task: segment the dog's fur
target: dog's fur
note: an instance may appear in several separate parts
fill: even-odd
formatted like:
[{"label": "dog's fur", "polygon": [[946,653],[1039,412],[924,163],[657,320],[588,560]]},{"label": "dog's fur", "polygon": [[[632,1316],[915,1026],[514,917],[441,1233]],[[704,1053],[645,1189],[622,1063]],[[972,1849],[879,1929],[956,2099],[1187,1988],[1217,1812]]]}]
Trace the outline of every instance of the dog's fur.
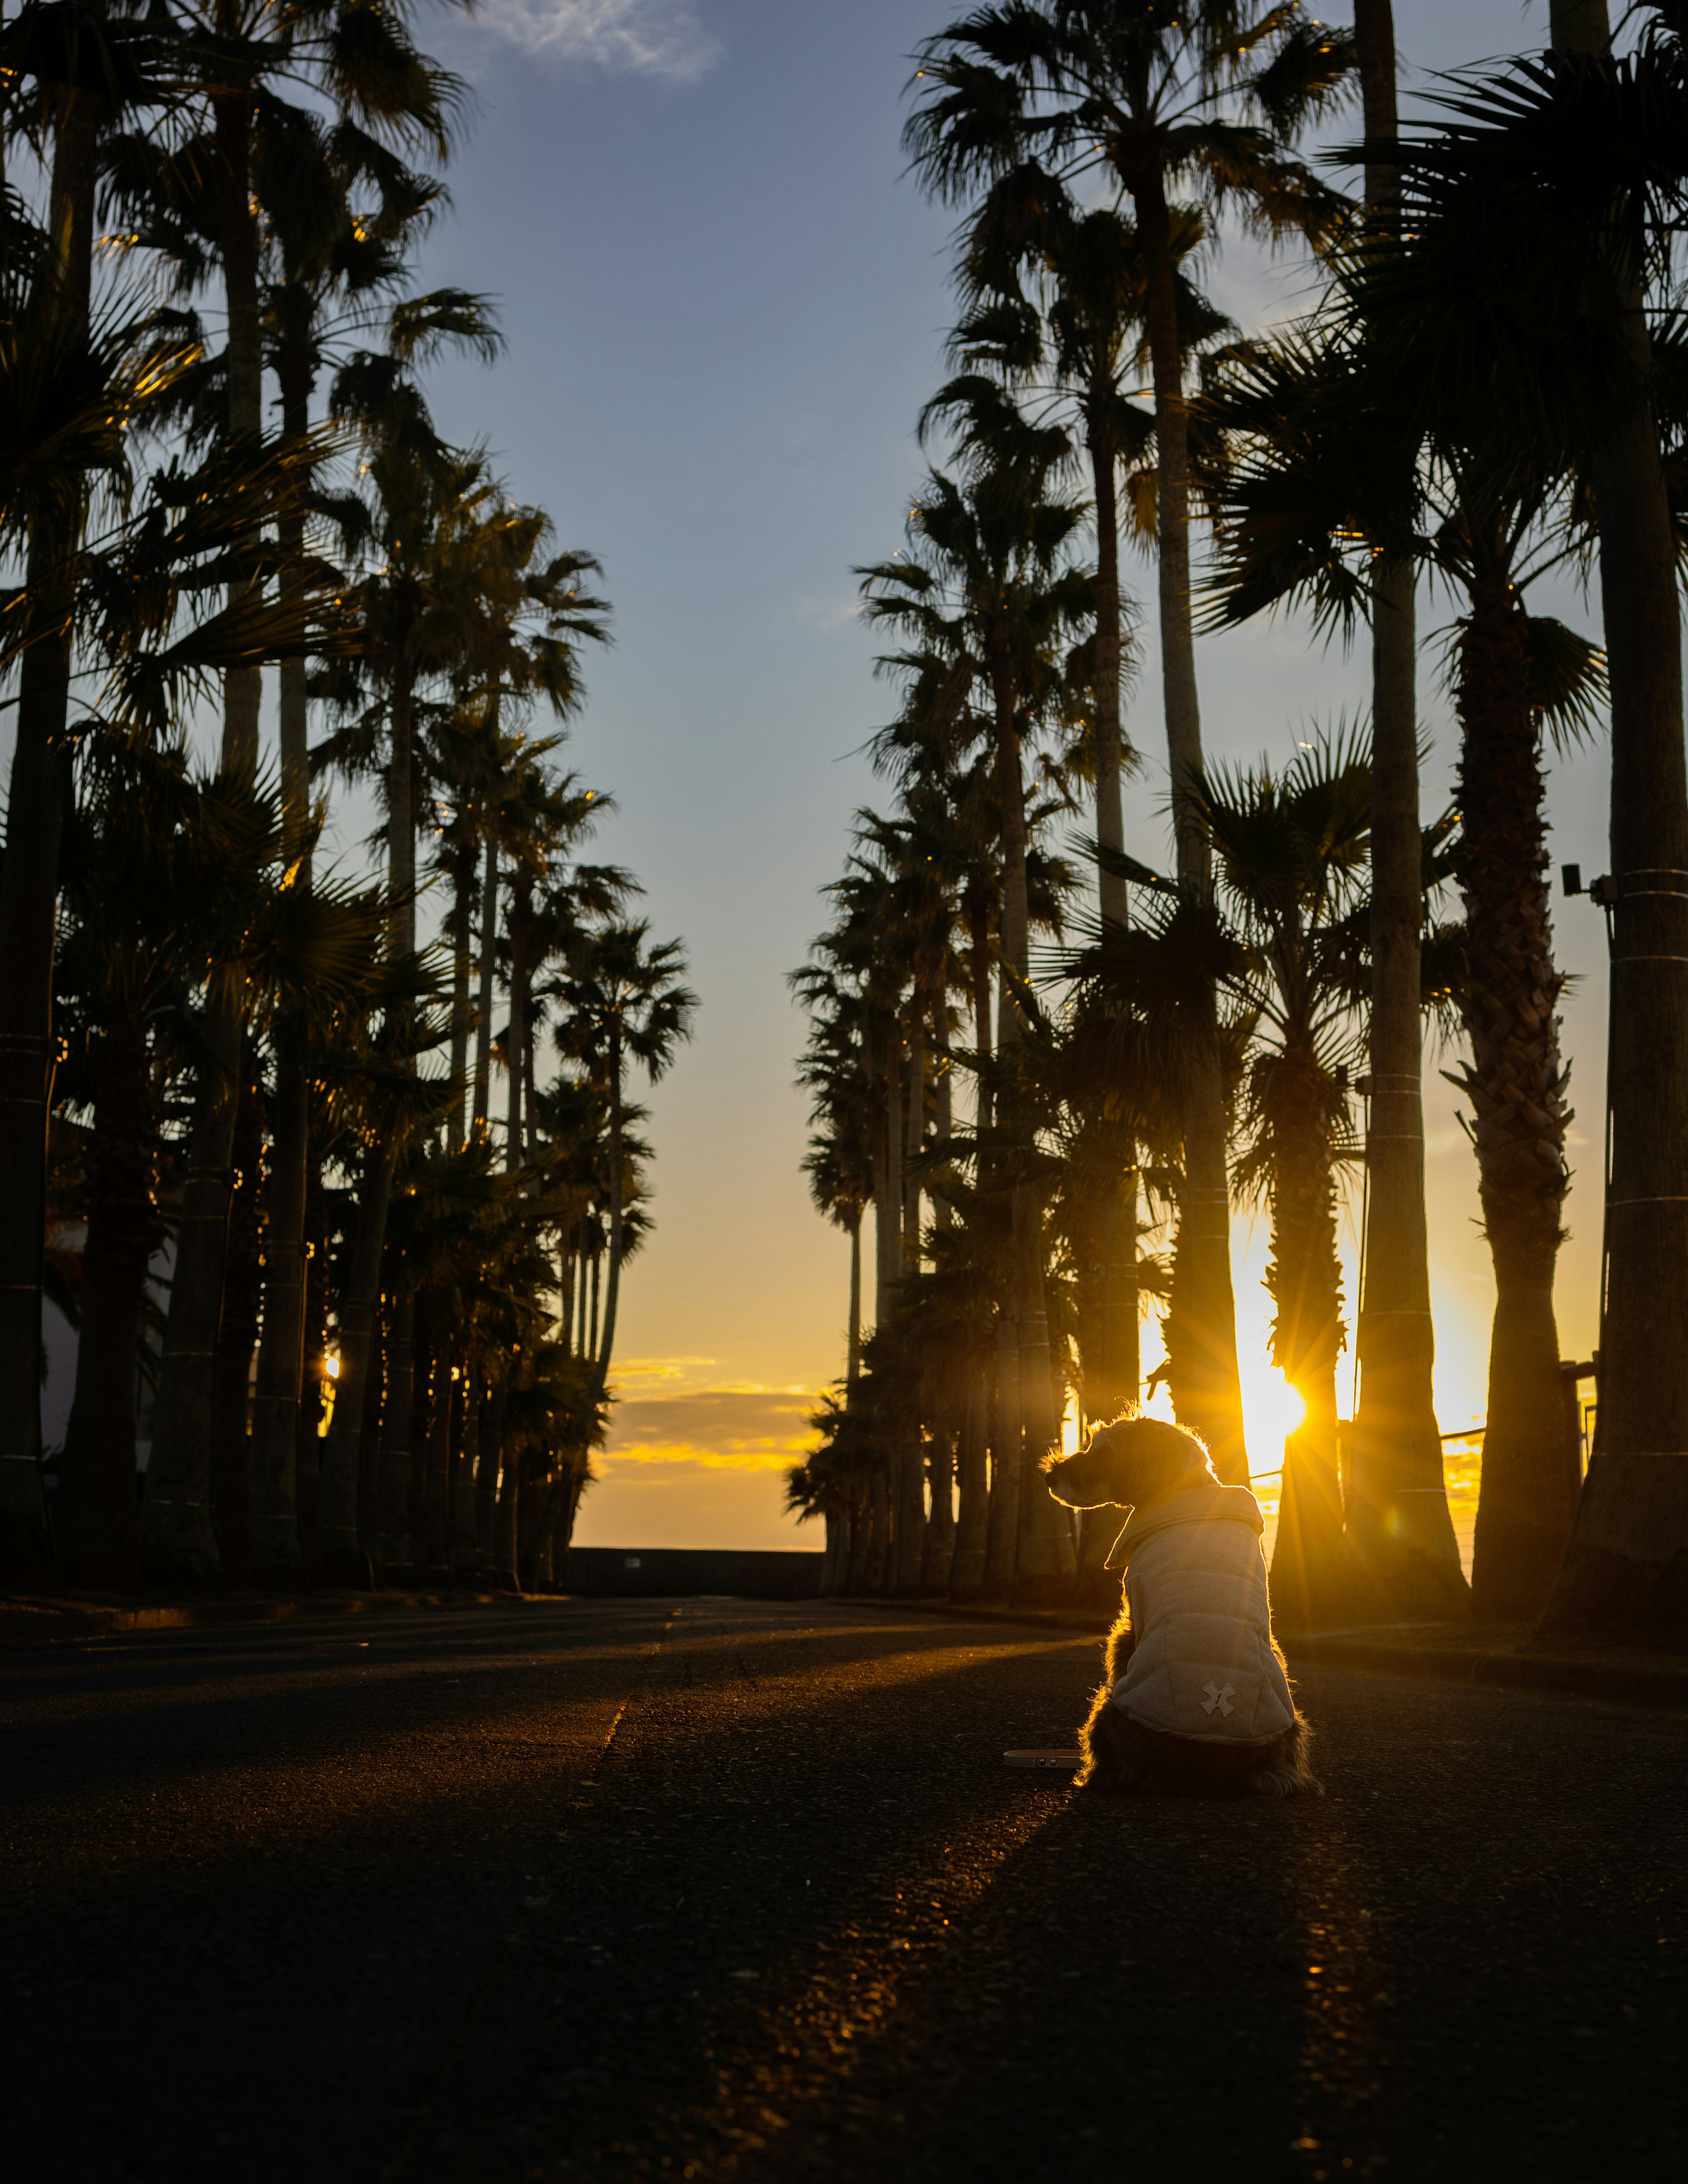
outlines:
[{"label": "dog's fur", "polygon": [[[1319,1795],[1320,1786],[1306,1761],[1309,1729],[1297,1709],[1294,1725],[1268,1743],[1255,1746],[1202,1741],[1150,1729],[1132,1720],[1111,1702],[1113,1687],[1125,1672],[1136,1640],[1124,1605],[1106,1643],[1105,1675],[1079,1736],[1083,1756],[1077,1786],[1106,1793],[1217,1797]],[[1217,1481],[1204,1445],[1188,1429],[1147,1418],[1128,1417],[1095,1431],[1084,1450],[1068,1458],[1050,1458],[1045,1466],[1051,1494],[1070,1507],[1143,1508],[1173,1494]]]}]

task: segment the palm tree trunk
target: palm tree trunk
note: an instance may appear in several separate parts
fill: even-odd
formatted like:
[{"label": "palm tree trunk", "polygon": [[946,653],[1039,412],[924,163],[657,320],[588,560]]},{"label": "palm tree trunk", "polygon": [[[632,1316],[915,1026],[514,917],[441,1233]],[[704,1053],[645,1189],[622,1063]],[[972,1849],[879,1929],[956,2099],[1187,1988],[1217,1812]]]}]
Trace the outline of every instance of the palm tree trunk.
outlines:
[{"label": "palm tree trunk", "polygon": [[451,1580],[448,1494],[454,1402],[448,1348],[443,1346],[434,1349],[426,1364],[431,1392],[423,1448],[421,1537],[418,1557],[426,1583],[449,1585]]},{"label": "palm tree trunk", "polygon": [[886,1589],[892,1546],[890,1485],[884,1468],[877,1465],[870,1480],[868,1500],[868,1535],[862,1590],[870,1596],[879,1595]]},{"label": "palm tree trunk", "polygon": [[[64,530],[43,521],[31,535],[25,571],[32,638],[21,659],[4,855],[0,861],[0,1170],[8,1184],[0,1198],[0,1582],[19,1590],[58,1590],[41,1472],[41,1289],[47,1206],[47,1140],[57,1047],[53,1025],[53,963],[63,821],[72,794],[71,749],[65,734],[71,666],[72,559],[82,530],[81,505],[68,513]],[[51,231],[65,246],[39,276],[58,285],[60,313],[73,337],[86,332],[88,319],[99,108],[91,93],[69,95],[58,118],[50,203]]]},{"label": "palm tree trunk", "polygon": [[1485,1618],[1535,1618],[1546,1607],[1571,1532],[1576,1464],[1563,1390],[1552,1289],[1568,1174],[1563,1153],[1568,1113],[1555,1012],[1563,983],[1552,961],[1539,724],[1532,709],[1524,610],[1516,593],[1499,575],[1473,586],[1471,616],[1460,648],[1457,701],[1463,739],[1458,781],[1462,822],[1457,872],[1467,906],[1467,973],[1461,1007],[1474,1057],[1454,1080],[1472,1100],[1483,1214],[1497,1281],[1481,1490],[1474,1551],[1472,1605]]},{"label": "palm tree trunk", "polygon": [[908,1028],[902,1204],[903,1214],[902,1270],[905,1273],[918,1273],[921,1263],[921,1188],[915,1166],[922,1153],[925,1128],[926,1045],[924,1013],[917,989],[910,1012]]},{"label": "palm tree trunk", "polygon": [[1279,1526],[1270,1572],[1273,1619],[1290,1629],[1330,1623],[1343,1605],[1342,1516],[1337,1444],[1335,1374],[1341,1343],[1340,1271],[1336,1244],[1335,1199],[1323,1072],[1314,1054],[1290,1052],[1284,1056],[1273,1095],[1272,1201],[1273,1255],[1267,1278],[1275,1306],[1272,1357],[1306,1405],[1304,1422],[1285,1443]]},{"label": "palm tree trunk", "polygon": [[1023,1440],[1021,1411],[1020,1351],[1017,1328],[1008,1309],[999,1306],[995,1337],[994,1397],[990,1421],[990,1472],[987,1540],[983,1592],[989,1599],[1007,1599],[1013,1590],[1019,1535],[1022,1479]]},{"label": "palm tree trunk", "polygon": [[452,1098],[447,1135],[448,1150],[453,1152],[461,1150],[465,1139],[465,1102],[467,1088],[468,1046],[471,1014],[470,996],[472,911],[476,877],[472,858],[459,852],[454,878],[454,897],[452,919],[453,973],[450,1064]]},{"label": "palm tree trunk", "polygon": [[[304,1231],[309,1106],[308,1030],[302,1010],[282,1015],[275,1030],[276,1099],[265,1249],[264,1312],[253,1412],[251,1472],[259,1504],[294,1502],[292,1527],[307,1582],[318,1552],[304,1546],[316,1513],[302,1524],[298,1481],[298,1422],[304,1351],[305,1279]],[[291,657],[280,664],[279,727],[284,861],[292,888],[307,893],[310,887],[308,663]],[[309,348],[295,343],[281,360],[279,371],[284,432],[295,439],[308,432],[314,373]],[[289,560],[302,567],[305,544],[303,514],[287,517],[281,531]],[[230,1542],[222,1541],[226,1566]]]},{"label": "palm tree trunk", "polygon": [[1433,1388],[1435,1338],[1429,1298],[1421,1081],[1420,960],[1423,893],[1415,695],[1414,571],[1409,557],[1379,558],[1373,594],[1371,1069],[1365,1272],[1357,1334],[1362,1389],[1349,1448],[1349,1503],[1345,1520],[1361,1607],[1387,1620],[1422,1619],[1463,1613],[1468,1601],[1447,1504]]},{"label": "palm tree trunk", "polygon": [[414,1293],[388,1288],[387,1298],[386,1344],[387,1395],[377,1451],[365,1449],[363,1461],[378,1460],[381,1525],[380,1564],[383,1580],[388,1569],[413,1573],[420,1565],[423,1551],[417,1483],[417,1384],[419,1368],[415,1341],[415,1300]]},{"label": "palm tree trunk", "polygon": [[495,1580],[496,1520],[502,1446],[508,1399],[507,1383],[502,1379],[485,1395],[480,1424],[476,1474],[476,1521],[478,1566],[484,1577]]},{"label": "palm tree trunk", "polygon": [[510,1015],[506,1037],[507,1104],[505,1153],[506,1172],[512,1172],[522,1163],[524,1144],[522,1112],[523,1062],[526,1049],[528,963],[526,959],[530,910],[530,887],[524,876],[518,874],[513,882],[508,922],[510,957]]},{"label": "palm tree trunk", "polygon": [[66,1577],[72,1585],[124,1591],[136,1590],[141,1578],[136,1517],[136,1362],[143,1286],[159,1226],[153,1195],[156,1136],[144,1025],[133,1021],[114,1023],[102,1043],[89,1180],[90,1201],[75,1390],[66,1435],[56,1517]]},{"label": "palm tree trunk", "polygon": [[485,1133],[489,1117],[491,1054],[498,908],[499,869],[497,844],[490,838],[486,845],[479,917],[480,954],[471,1126],[477,1136]]},{"label": "palm tree trunk", "polygon": [[[359,1202],[357,1221],[339,1315],[339,1365],[333,1413],[321,1460],[319,1495],[325,1584],[331,1587],[368,1590],[375,1581],[370,1559],[359,1538],[358,1498],[365,1401],[370,1362],[372,1323],[379,1288],[386,1221],[396,1157],[390,1145],[371,1153]],[[382,1568],[409,1564],[409,1556],[400,1511],[389,1513],[383,1498]],[[388,1348],[388,1407],[398,1400],[393,1375],[398,1360]],[[387,1535],[388,1513],[399,1514],[400,1529]]]},{"label": "palm tree trunk", "polygon": [[893,1308],[894,1290],[905,1270],[903,1234],[904,1189],[904,1114],[900,1032],[894,1027],[888,1032],[883,1083],[885,1100],[883,1216],[876,1221],[879,1255],[876,1324],[883,1328]]},{"label": "palm tree trunk", "polygon": [[[1615,887],[1610,969],[1610,1162],[1606,1306],[1602,1332],[1597,1443],[1568,1554],[1546,1617],[1548,1628],[1684,1645],[1688,1629],[1688,1350],[1680,1335],[1688,1318],[1688,779],[1685,776],[1680,613],[1671,515],[1656,416],[1646,402],[1618,413],[1593,463],[1612,716],[1611,861]],[[1598,0],[1557,0],[1552,13],[1554,45],[1601,53],[1610,46],[1606,10]],[[1652,354],[1637,265],[1630,266],[1620,323],[1641,386],[1649,379]]]},{"label": "palm tree trunk", "polygon": [[[1104,427],[1093,424],[1089,433],[1097,543],[1096,597],[1095,795],[1097,840],[1101,851],[1118,856],[1123,854],[1122,682],[1117,460],[1111,437]],[[1125,922],[1128,909],[1127,883],[1104,861],[1098,865],[1099,908],[1103,922]],[[1103,398],[1111,398],[1111,386]]]},{"label": "palm tree trunk", "polygon": [[471,1380],[466,1364],[460,1385],[462,1422],[452,1458],[451,1513],[451,1560],[454,1584],[472,1583],[478,1574],[479,1549],[476,1507],[476,1487],[478,1453],[484,1404],[482,1392]]},{"label": "palm tree trunk", "polygon": [[[1415,567],[1410,555],[1379,554],[1373,562],[1373,646],[1372,989],[1367,1221],[1357,1345],[1361,1377],[1358,1404],[1346,1447],[1348,1501],[1344,1519],[1357,1607],[1385,1620],[1424,1619],[1462,1611],[1466,1594],[1447,1505],[1433,1389],[1435,1342],[1429,1283],[1423,1117],[1420,950],[1423,913],[1416,686]],[[1396,64],[1391,0],[1356,0],[1355,25],[1368,142],[1380,145],[1397,136]],[[1366,166],[1365,203],[1368,235],[1385,242],[1398,232],[1398,170],[1377,160]]]},{"label": "palm tree trunk", "polygon": [[[1021,1176],[1010,1189],[1011,1318],[1005,1314],[999,1327],[999,1389],[1010,1379],[1018,1398],[1010,1407],[999,1403],[999,1430],[1015,1412],[1021,1429],[1017,1462],[1027,1478],[1014,1491],[1016,1553],[1014,1598],[1023,1605],[1051,1605],[1066,1596],[1074,1568],[1071,1535],[1061,1511],[1043,1488],[1037,1469],[1045,1451],[1059,1440],[1060,1421],[1054,1414],[1046,1305],[1042,1207],[1035,1186]],[[1000,943],[1005,976],[999,1029],[999,1050],[1009,1062],[1022,1034],[1014,980],[1025,981],[1028,965],[1028,920],[1026,868],[1027,836],[1019,732],[1009,670],[1000,660],[993,680],[997,781],[1002,819],[1004,882]],[[1032,1124],[1011,1078],[1000,1097],[1001,1121],[1012,1142],[1011,1162],[1031,1153]],[[1011,1368],[1003,1352],[1011,1340],[1017,1354]]]},{"label": "palm tree trunk", "polygon": [[847,1338],[847,1384],[852,1387],[860,1377],[861,1347],[861,1234],[862,1209],[855,1208],[848,1229],[850,1247],[849,1308]]},{"label": "palm tree trunk", "polygon": [[1100,1212],[1100,1324],[1097,1369],[1093,1381],[1087,1357],[1084,1391],[1086,1413],[1093,1424],[1111,1420],[1138,1402],[1140,1390],[1140,1307],[1138,1269],[1139,1213],[1139,1170],[1134,1163],[1126,1167],[1116,1182],[1102,1189]]},{"label": "palm tree trunk", "polygon": [[922,1593],[943,1595],[949,1588],[956,1543],[956,1523],[954,1502],[955,1438],[953,1428],[941,1420],[929,1443],[930,1513],[926,1526],[919,1584]]},{"label": "palm tree trunk", "polygon": [[[320,1518],[321,1428],[327,1404],[328,1226],[320,1159],[309,1150],[306,1160],[301,1382],[296,1422],[296,1459],[298,1486],[301,1552],[307,1586],[318,1591],[323,1585]],[[231,1563],[229,1535],[220,1510],[218,1523],[231,1584],[242,1585],[249,1568],[249,1540],[246,1546],[244,1563]]]},{"label": "palm tree trunk", "polygon": [[387,1392],[387,1328],[384,1310],[378,1301],[371,1312],[359,1446],[356,1490],[357,1531],[359,1546],[370,1567],[379,1576],[381,1562],[381,1463]]},{"label": "palm tree trunk", "polygon": [[[1191,607],[1188,423],[1168,207],[1158,170],[1134,184],[1146,277],[1147,326],[1154,386],[1157,454],[1158,598],[1164,697],[1178,877],[1183,885],[1205,897],[1212,884],[1208,845],[1187,788],[1203,764]],[[1226,1118],[1214,1000],[1210,991],[1205,1000],[1205,1050],[1192,1072],[1167,1347],[1178,1417],[1203,1436],[1222,1480],[1246,1480],[1248,1471],[1236,1351],[1234,1304],[1230,1262]]]},{"label": "palm tree trunk", "polygon": [[[173,1587],[215,1587],[223,1579],[211,1512],[215,1417],[216,1351],[221,1313],[243,1014],[233,990],[220,986],[213,992],[204,1034],[209,1063],[202,1072],[179,1227],[176,1268],[160,1372],[148,1496],[142,1518],[143,1564],[148,1583]],[[255,443],[262,435],[262,348],[258,287],[258,240],[251,200],[252,92],[232,89],[214,93],[213,176],[227,319],[227,420],[230,441]],[[221,767],[242,782],[255,777],[259,756],[261,671],[254,667],[225,671]],[[228,586],[229,604],[237,606],[251,587],[238,577]]]},{"label": "palm tree trunk", "polygon": [[292,1591],[303,1581],[298,1519],[296,1440],[289,1441],[280,1471],[272,1476],[253,1464],[249,1425],[253,1360],[258,1344],[263,1296],[264,1186],[264,1103],[249,1060],[238,1106],[231,1153],[233,1173],[216,1362],[214,1503],[237,1510],[244,1496],[252,1578],[259,1586]]},{"label": "palm tree trunk", "polygon": [[976,1596],[984,1587],[989,1503],[987,1465],[989,1418],[985,1358],[976,1355],[967,1362],[966,1400],[957,1449],[957,1521],[949,1588],[951,1598],[969,1599]]}]

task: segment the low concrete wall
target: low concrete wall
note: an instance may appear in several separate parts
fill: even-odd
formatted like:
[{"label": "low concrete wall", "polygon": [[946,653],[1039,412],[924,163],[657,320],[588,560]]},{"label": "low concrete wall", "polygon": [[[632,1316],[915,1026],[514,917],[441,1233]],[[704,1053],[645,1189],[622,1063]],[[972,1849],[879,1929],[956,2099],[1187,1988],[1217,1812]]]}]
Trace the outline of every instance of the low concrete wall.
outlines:
[{"label": "low concrete wall", "polygon": [[571,1547],[560,1580],[564,1591],[585,1596],[667,1596],[716,1594],[766,1599],[808,1599],[818,1597],[822,1554],[820,1551],[656,1550]]}]

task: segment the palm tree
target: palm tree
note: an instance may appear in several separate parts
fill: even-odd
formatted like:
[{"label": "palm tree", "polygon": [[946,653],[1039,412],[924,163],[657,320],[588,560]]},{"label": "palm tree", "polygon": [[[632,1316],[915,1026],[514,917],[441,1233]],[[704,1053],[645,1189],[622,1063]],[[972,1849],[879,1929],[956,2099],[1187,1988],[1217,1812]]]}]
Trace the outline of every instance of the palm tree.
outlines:
[{"label": "palm tree", "polygon": [[11,1583],[49,1589],[57,1584],[41,1483],[40,1301],[47,1195],[47,1135],[57,1042],[52,1022],[53,925],[63,821],[70,791],[70,705],[73,671],[73,613],[87,499],[95,482],[121,469],[125,426],[145,391],[156,398],[165,384],[142,368],[128,327],[90,325],[96,183],[102,143],[131,103],[149,100],[157,41],[146,24],[110,23],[67,8],[26,8],[5,33],[6,126],[32,92],[38,137],[52,144],[46,226],[38,229],[10,202],[3,209],[6,250],[0,270],[0,362],[11,464],[3,497],[7,542],[25,557],[21,631],[7,649],[6,664],[19,677],[7,816],[7,854],[0,866],[0,1162],[9,1183],[0,1218],[0,1566]]},{"label": "palm tree", "polygon": [[[976,683],[984,698],[1002,837],[1002,890],[999,945],[1005,986],[997,1046],[1006,1055],[1020,1038],[1028,937],[1027,797],[1022,752],[1025,738],[1059,708],[1067,664],[1061,642],[1093,616],[1092,576],[1068,558],[1084,512],[1073,503],[1046,493],[1036,466],[1017,459],[1009,465],[979,468],[963,485],[933,472],[909,520],[910,554],[861,571],[870,619],[912,638],[918,649],[912,658],[945,657],[952,668],[951,710],[958,710]],[[1015,1110],[1011,1070],[998,1122],[1007,1142],[1003,1173],[1015,1241],[1013,1292],[1001,1324],[998,1383],[999,1430],[1022,1454],[1009,1468],[1017,1479],[1056,1439],[1045,1309],[1040,1213],[1027,1166],[1031,1134]],[[1033,1533],[1022,1544],[1019,1573],[1026,1597],[1061,1592],[1070,1570],[1070,1539],[1059,1513],[1045,1496],[1028,1497]]]},{"label": "palm tree", "polygon": [[[967,197],[1033,157],[1063,179],[1100,170],[1131,198],[1145,278],[1145,314],[1154,393],[1160,621],[1166,718],[1181,879],[1206,888],[1206,850],[1185,794],[1202,757],[1191,613],[1189,424],[1178,315],[1176,235],[1183,202],[1237,213],[1260,231],[1323,238],[1340,221],[1346,205],[1291,156],[1297,131],[1340,93],[1352,63],[1351,42],[1285,6],[1246,16],[1223,0],[1173,14],[1142,0],[1012,0],[950,25],[920,48],[922,95],[905,138],[927,186],[949,200]],[[1246,1476],[1230,1279],[1224,1114],[1215,1028],[1210,1060],[1193,1083],[1173,1311],[1187,1325],[1188,1379],[1178,1392],[1180,1412],[1205,1435],[1223,1476]]]},{"label": "palm tree", "polygon": [[[415,48],[400,5],[352,9],[346,0],[308,0],[281,29],[254,0],[216,0],[208,11],[180,10],[178,110],[186,125],[174,143],[143,134],[117,148],[113,188],[142,241],[174,260],[179,289],[190,293],[215,267],[220,273],[226,329],[218,434],[231,448],[257,449],[263,440],[262,233],[253,187],[267,149],[273,176],[312,130],[268,87],[271,77],[304,77],[337,108],[343,147],[367,130],[400,145],[422,143],[443,155],[460,84]],[[226,995],[205,1027],[209,1067],[201,1084],[162,1373],[160,1472],[167,1485],[151,1521],[150,1562],[161,1577],[194,1585],[217,1581],[217,1553],[198,1452],[212,1445],[236,1100],[233,1093],[247,1067],[238,998]],[[236,666],[224,680],[222,763],[229,772],[257,768],[262,666],[255,660]],[[298,1574],[297,1546],[282,1444],[267,1429],[268,1468],[283,1499],[259,1526],[259,1571],[288,1583]],[[231,613],[254,609],[262,583],[259,533],[251,532],[235,562],[227,596]],[[291,1143],[283,1219],[291,1224],[298,1206],[296,1147]],[[296,1139],[300,1104],[294,1084],[286,1114]],[[380,144],[365,136],[365,166],[379,163]],[[290,778],[298,788],[297,738],[289,734]],[[290,689],[289,729],[297,727],[297,685]],[[288,574],[298,577],[297,531]]]},{"label": "palm tree", "polygon": [[637,1066],[654,1085],[666,1074],[680,1045],[688,1039],[699,999],[682,982],[686,963],[678,941],[651,944],[647,922],[610,924],[577,938],[559,986],[565,1013],[557,1032],[559,1048],[566,1057],[582,1063],[608,1093],[608,1235],[602,1312],[581,1401],[586,1413],[595,1418],[605,1397],[616,1332],[621,1273],[631,1241],[626,1215],[628,1159],[626,1072]]},{"label": "palm tree", "polygon": [[1685,767],[1677,554],[1663,452],[1646,283],[1667,265],[1686,192],[1681,154],[1688,106],[1680,24],[1669,10],[1652,11],[1635,54],[1614,58],[1603,0],[1554,0],[1552,52],[1452,98],[1449,124],[1406,161],[1408,216],[1445,242],[1450,270],[1490,296],[1489,368],[1508,374],[1544,439],[1579,450],[1593,482],[1612,712],[1610,1141],[1597,1451],[1546,1620],[1558,1630],[1680,1637],[1684,1616],[1679,1570],[1688,1546],[1688,1502],[1675,1451],[1688,1444],[1688,1367],[1674,1334],[1688,1306],[1688,997],[1681,984],[1688,947],[1681,874],[1688,869],[1688,767]]},{"label": "palm tree", "polygon": [[1370,838],[1371,768],[1350,744],[1306,749],[1279,776],[1269,766],[1204,773],[1193,793],[1217,862],[1218,898],[1242,944],[1223,981],[1248,1039],[1235,1176],[1243,1194],[1263,1195],[1271,1207],[1273,1251],[1266,1277],[1275,1306],[1272,1358],[1306,1405],[1304,1421],[1285,1443],[1282,1496],[1273,1569],[1273,1614],[1291,1626],[1323,1620],[1340,1601],[1343,1518],[1337,1441],[1336,1364],[1345,1338],[1336,1243],[1336,1165],[1357,1153],[1348,1110],[1349,1078],[1364,1049],[1351,963]]}]

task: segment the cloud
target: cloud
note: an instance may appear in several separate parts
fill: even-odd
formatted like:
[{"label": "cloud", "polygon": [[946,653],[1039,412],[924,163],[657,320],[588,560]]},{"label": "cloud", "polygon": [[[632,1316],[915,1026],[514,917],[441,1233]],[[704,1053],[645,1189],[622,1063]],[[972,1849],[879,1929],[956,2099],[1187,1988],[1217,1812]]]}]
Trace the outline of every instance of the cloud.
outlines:
[{"label": "cloud", "polygon": [[799,1460],[815,1443],[807,1419],[816,1403],[815,1395],[804,1390],[715,1389],[666,1396],[623,1397],[615,1407],[605,1455],[610,1458],[652,1464],[691,1463],[713,1469],[768,1470],[784,1468]]},{"label": "cloud", "polygon": [[612,71],[643,74],[682,82],[695,81],[712,68],[722,52],[722,41],[704,25],[695,0],[482,0],[476,19],[526,50],[548,53]]}]

